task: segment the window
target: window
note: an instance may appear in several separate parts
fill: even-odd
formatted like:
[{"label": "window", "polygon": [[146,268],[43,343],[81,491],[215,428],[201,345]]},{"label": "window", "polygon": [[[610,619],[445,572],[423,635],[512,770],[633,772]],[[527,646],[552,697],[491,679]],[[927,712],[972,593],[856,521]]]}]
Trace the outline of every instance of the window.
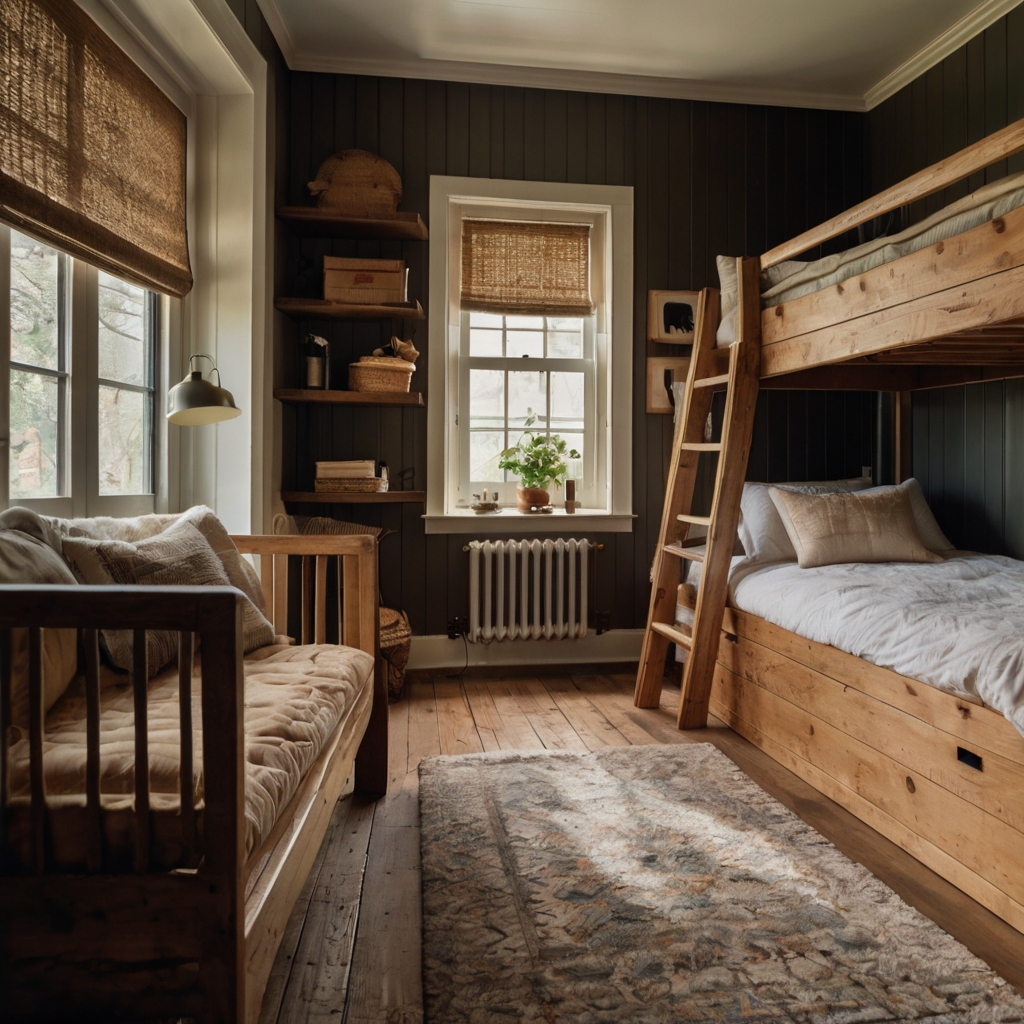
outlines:
[{"label": "window", "polygon": [[0,246],[9,274],[9,351],[7,504],[28,504],[42,512],[63,515],[136,514],[153,510],[157,346],[161,297],[87,265],[23,233],[0,225]]},{"label": "window", "polygon": [[459,490],[463,495],[497,490],[505,505],[513,505],[516,477],[497,467],[502,450],[515,445],[525,431],[547,435],[556,434],[583,457],[569,462],[569,477],[580,481],[580,499],[586,507],[596,467],[596,387],[597,369],[594,316],[576,318],[504,315],[462,310],[460,362],[460,392],[468,395],[469,419],[459,436],[464,449],[459,460],[463,476]]},{"label": "window", "polygon": [[[631,529],[632,188],[440,177],[431,178],[430,325],[428,363],[431,385],[428,407],[428,464],[426,524],[427,533],[577,530],[627,531]],[[559,491],[553,490],[554,516],[520,515],[515,509],[516,478],[498,467],[501,451],[515,445],[524,432],[560,436],[581,458],[570,461],[568,476],[577,481],[578,513],[567,521]],[[469,506],[484,489],[499,492],[502,511],[493,517],[476,516]]]}]

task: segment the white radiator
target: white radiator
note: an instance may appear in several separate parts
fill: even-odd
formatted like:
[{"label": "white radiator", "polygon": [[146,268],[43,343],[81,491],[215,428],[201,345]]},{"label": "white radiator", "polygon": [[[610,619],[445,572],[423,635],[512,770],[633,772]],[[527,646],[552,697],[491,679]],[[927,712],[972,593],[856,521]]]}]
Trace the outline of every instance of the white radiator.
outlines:
[{"label": "white radiator", "polygon": [[470,602],[468,639],[472,642],[523,639],[579,639],[586,636],[588,616],[588,553],[596,546],[588,540],[531,540],[471,541],[468,545],[470,561]]}]

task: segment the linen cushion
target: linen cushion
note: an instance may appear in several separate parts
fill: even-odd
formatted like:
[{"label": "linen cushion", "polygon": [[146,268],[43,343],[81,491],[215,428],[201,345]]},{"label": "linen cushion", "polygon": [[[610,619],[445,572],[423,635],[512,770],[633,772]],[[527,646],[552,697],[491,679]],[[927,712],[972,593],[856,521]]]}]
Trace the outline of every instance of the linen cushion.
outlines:
[{"label": "linen cushion", "polygon": [[871,481],[866,477],[832,481],[790,482],[773,484],[745,482],[741,497],[741,512],[737,534],[749,562],[764,563],[784,561],[796,561],[797,555],[778,511],[769,494],[769,487],[774,486],[799,493],[814,494],[857,491],[870,487]]},{"label": "linen cushion", "polygon": [[919,482],[914,478],[910,478],[899,485],[892,485],[870,488],[863,493],[880,493],[892,490],[904,490],[909,498],[918,532],[924,547],[936,554],[946,557],[956,549],[944,535],[929,506]]},{"label": "linen cushion", "polygon": [[924,547],[918,532],[908,492],[899,488],[871,493],[842,492],[819,494],[803,494],[772,487],[769,493],[779,512],[794,547],[801,568],[850,563],[893,562],[940,562],[945,559]]},{"label": "linen cushion", "polygon": [[[74,585],[78,582],[60,557],[41,537],[11,528],[11,524],[23,522],[35,530],[40,524],[31,522],[33,514],[23,509],[10,509],[0,514],[0,584],[47,584]],[[44,712],[49,710],[65,691],[77,672],[77,631],[73,629],[44,629],[42,639]],[[28,629],[11,630],[11,668],[12,676],[11,705],[12,725],[27,729],[29,713],[28,688]]]},{"label": "linen cushion", "polygon": [[[98,585],[192,585],[231,586],[231,582],[220,559],[197,527],[183,516],[162,532],[134,543],[118,540],[98,540],[81,537],[65,537],[63,541],[64,556],[75,575],[83,583]],[[247,599],[243,613],[244,649],[248,652],[274,642],[274,629],[252,601]],[[148,669],[151,676],[173,660],[177,652],[178,637],[174,631],[147,630]],[[131,631],[123,630],[103,630],[102,636],[110,661],[117,667],[127,670],[131,669],[132,655]]]}]

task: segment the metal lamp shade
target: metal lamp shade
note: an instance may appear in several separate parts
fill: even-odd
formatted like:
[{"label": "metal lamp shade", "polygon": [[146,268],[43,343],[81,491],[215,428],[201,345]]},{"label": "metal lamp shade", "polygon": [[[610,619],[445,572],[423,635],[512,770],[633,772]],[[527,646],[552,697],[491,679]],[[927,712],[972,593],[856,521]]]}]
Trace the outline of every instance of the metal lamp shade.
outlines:
[{"label": "metal lamp shade", "polygon": [[237,408],[230,392],[223,388],[203,379],[201,372],[195,371],[170,391],[167,418],[169,422],[184,426],[204,425],[229,420],[241,415],[241,410]]}]

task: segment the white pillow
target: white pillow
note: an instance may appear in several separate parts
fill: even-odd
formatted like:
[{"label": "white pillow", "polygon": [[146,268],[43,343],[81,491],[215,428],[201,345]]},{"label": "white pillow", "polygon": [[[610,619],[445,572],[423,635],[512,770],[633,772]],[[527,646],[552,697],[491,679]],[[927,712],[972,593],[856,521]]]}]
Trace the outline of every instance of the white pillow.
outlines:
[{"label": "white pillow", "polygon": [[870,488],[867,493],[885,492],[891,490],[902,490],[907,492],[913,512],[919,536],[925,548],[936,554],[947,556],[956,549],[944,535],[929,506],[918,481],[914,478],[910,478],[899,485],[886,485]]},{"label": "white pillow", "polygon": [[871,487],[871,478],[862,477],[833,481],[791,482],[776,484],[745,482],[741,499],[741,513],[738,528],[738,536],[748,560],[757,563],[797,561],[797,554],[778,511],[769,494],[770,487],[811,494],[861,491]]},{"label": "white pillow", "polygon": [[738,275],[736,258],[718,255],[716,261],[719,276],[720,294],[720,322],[715,338],[719,346],[728,346],[736,342],[738,327]]}]

